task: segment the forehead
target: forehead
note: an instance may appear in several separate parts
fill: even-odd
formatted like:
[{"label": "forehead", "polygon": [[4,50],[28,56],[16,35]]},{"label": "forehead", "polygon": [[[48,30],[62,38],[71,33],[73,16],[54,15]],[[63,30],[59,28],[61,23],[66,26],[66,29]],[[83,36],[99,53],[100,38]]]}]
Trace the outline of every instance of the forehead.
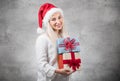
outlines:
[{"label": "forehead", "polygon": [[50,17],[61,16],[61,13],[60,12],[56,12]]}]

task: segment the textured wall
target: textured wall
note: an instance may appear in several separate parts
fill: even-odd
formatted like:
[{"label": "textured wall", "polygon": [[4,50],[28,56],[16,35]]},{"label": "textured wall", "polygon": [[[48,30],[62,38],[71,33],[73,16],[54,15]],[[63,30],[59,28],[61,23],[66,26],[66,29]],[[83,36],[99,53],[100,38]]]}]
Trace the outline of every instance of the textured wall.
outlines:
[{"label": "textured wall", "polygon": [[120,65],[119,61],[120,55],[120,0],[0,0],[0,81],[36,81],[37,77],[36,61],[35,54],[35,47],[34,49],[35,44],[36,36],[37,38],[36,30],[38,26],[37,19],[37,13],[40,5],[45,2],[48,1],[53,3],[62,8],[64,12],[66,24],[66,26],[70,32],[71,35],[80,37],[81,47],[82,68],[80,72],[77,72],[73,74],[72,81],[120,81]]}]

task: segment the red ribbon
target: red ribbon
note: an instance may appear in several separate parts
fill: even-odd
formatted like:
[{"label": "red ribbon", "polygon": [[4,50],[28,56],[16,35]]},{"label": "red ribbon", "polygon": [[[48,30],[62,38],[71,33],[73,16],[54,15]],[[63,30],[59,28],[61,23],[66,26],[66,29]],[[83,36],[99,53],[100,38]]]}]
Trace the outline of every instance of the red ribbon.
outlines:
[{"label": "red ribbon", "polygon": [[75,39],[70,40],[70,38],[68,38],[64,40],[65,49],[67,50],[71,50],[75,48],[75,46],[73,44],[75,43]]},{"label": "red ribbon", "polygon": [[71,59],[69,60],[63,60],[63,64],[68,64],[70,68],[71,66],[73,70],[76,71],[77,67],[79,69],[81,61],[81,59],[75,59],[75,57],[74,52],[71,52]]},{"label": "red ribbon", "polygon": [[70,40],[69,36],[68,38],[64,39],[63,43],[65,44],[60,44],[59,47],[65,47],[65,50],[70,50],[71,52],[74,48],[75,50],[75,47],[79,45],[79,42],[76,42],[76,40],[74,38]]}]

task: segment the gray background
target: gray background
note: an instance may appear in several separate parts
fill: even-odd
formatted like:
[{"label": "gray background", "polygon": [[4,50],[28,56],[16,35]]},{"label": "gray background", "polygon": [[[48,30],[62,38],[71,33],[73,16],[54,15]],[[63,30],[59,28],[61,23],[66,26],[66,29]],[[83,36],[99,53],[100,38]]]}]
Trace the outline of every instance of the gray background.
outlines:
[{"label": "gray background", "polygon": [[35,41],[38,35],[36,32],[37,26],[38,28],[37,15],[39,7],[39,6],[45,2],[51,2],[63,9],[65,17],[65,24],[69,31],[71,36],[77,36],[80,38],[81,46],[81,52],[82,66],[81,71],[73,73],[72,81],[120,81],[120,65],[119,61],[120,53],[120,0],[0,0],[0,81],[36,81],[37,79],[37,72],[35,52]]}]

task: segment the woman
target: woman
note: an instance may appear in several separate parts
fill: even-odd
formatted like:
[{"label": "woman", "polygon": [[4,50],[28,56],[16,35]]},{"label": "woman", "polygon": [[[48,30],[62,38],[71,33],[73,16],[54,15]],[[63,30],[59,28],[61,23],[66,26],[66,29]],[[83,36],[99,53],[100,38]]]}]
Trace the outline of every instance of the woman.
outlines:
[{"label": "woman", "polygon": [[39,31],[43,30],[41,29],[46,27],[46,31],[39,36],[36,41],[36,51],[38,62],[38,81],[69,81],[69,76],[72,72],[70,70],[66,69],[58,69],[57,60],[57,55],[56,44],[56,40],[59,38],[66,37],[68,36],[65,31],[64,24],[63,11],[59,8],[58,8],[52,4],[48,3],[46,3],[42,5],[39,10],[38,16],[39,22],[39,26],[38,31]]}]

